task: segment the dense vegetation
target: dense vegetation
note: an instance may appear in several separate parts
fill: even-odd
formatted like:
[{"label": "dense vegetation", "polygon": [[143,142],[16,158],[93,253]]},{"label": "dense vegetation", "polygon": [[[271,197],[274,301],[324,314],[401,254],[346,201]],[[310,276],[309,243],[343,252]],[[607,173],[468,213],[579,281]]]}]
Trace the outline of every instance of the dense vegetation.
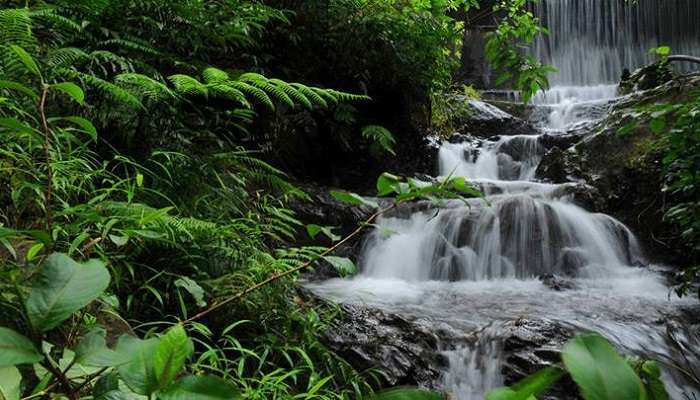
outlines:
[{"label": "dense vegetation", "polygon": [[[343,176],[342,167],[360,154],[370,154],[365,162],[381,172],[399,142],[405,143],[421,121],[430,121],[432,95],[451,87],[463,24],[453,16],[479,4],[476,0],[434,0],[222,1],[106,0],[4,1],[0,1],[0,302],[0,396],[9,399],[62,395],[67,398],[130,399],[137,394],[165,399],[272,398],[326,399],[369,398],[383,383],[375,371],[357,371],[322,345],[319,334],[339,310],[302,299],[292,283],[301,271],[324,259],[346,273],[352,273],[352,262],[330,254],[335,247],[294,247],[301,236],[323,234],[325,245],[339,239],[328,227],[304,226],[289,208],[290,200],[309,201],[294,179],[308,178],[331,184]],[[492,61],[516,86],[531,94],[546,83],[546,67],[512,49],[514,41],[529,41],[541,31],[522,0],[497,6],[508,15],[490,43]],[[478,195],[462,178],[430,184],[384,174],[377,183],[380,194],[403,200]],[[336,198],[354,204],[375,205],[354,193],[336,192]]]},{"label": "dense vegetation", "polygon": [[[135,394],[168,398],[230,398],[234,392],[248,398],[342,398],[367,396],[379,383],[372,371],[356,371],[318,342],[319,333],[337,311],[304,303],[291,284],[296,274],[333,250],[322,247],[293,248],[294,239],[307,231],[286,206],[289,199],[307,199],[286,174],[262,159],[283,163],[290,158],[276,156],[280,141],[304,135],[303,128],[313,123],[325,126],[327,139],[342,144],[354,143],[391,153],[395,139],[377,116],[367,112],[371,97],[410,87],[416,97],[429,98],[432,92],[448,86],[460,24],[446,13],[476,4],[472,2],[375,1],[287,2],[86,0],[72,1],[2,2],[0,41],[0,283],[2,397],[39,397],[60,392],[69,398],[129,398]],[[380,179],[383,195],[392,193],[400,199],[476,193],[461,179],[430,186],[386,175]],[[347,259],[326,258],[342,270],[352,270]],[[337,197],[352,202],[364,202],[359,196],[338,192]],[[335,238],[328,228],[309,226],[308,233],[323,232]]]}]

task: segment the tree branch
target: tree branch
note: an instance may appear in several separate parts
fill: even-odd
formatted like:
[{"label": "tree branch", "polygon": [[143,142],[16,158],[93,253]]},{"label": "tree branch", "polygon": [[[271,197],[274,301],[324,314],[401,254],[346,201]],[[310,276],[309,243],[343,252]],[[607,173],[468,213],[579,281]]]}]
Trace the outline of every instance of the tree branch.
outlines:
[{"label": "tree branch", "polygon": [[354,231],[334,245],[318,255],[318,257],[292,269],[276,273],[264,280],[236,294],[213,304],[208,308],[184,321],[189,322],[200,319],[205,316],[227,304],[246,296],[250,293],[263,287],[279,279],[300,271],[309,267],[319,259],[335,251],[342,245],[346,243],[351,239],[356,236],[363,230],[365,226],[369,224],[381,215],[396,207],[396,203],[386,208],[378,210],[354,230]]}]

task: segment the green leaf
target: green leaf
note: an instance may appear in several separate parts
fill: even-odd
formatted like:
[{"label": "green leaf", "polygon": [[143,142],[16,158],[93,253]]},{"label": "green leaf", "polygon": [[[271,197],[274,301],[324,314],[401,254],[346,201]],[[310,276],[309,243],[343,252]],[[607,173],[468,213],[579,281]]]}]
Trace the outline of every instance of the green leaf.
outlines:
[{"label": "green leaf", "polygon": [[377,181],[376,185],[378,193],[378,196],[385,196],[392,193],[398,193],[396,186],[401,180],[399,177],[385,172],[386,173],[381,174]]},{"label": "green leaf", "polygon": [[50,86],[50,88],[64,93],[69,96],[79,104],[83,106],[85,95],[83,91],[79,86],[74,83],[70,82],[61,82],[63,83],[54,84]]},{"label": "green leaf", "polygon": [[374,208],[378,208],[379,207],[377,203],[366,199],[361,196],[354,193],[349,192],[337,191],[331,191],[331,195],[336,199],[342,202],[354,205],[365,205],[370,206]]},{"label": "green leaf", "polygon": [[195,300],[197,306],[202,307],[206,306],[205,295],[204,290],[198,283],[191,279],[183,276],[175,281],[175,286],[185,289]]},{"label": "green leaf", "polygon": [[13,366],[0,368],[0,399],[7,400],[19,400],[21,393],[21,381],[22,377],[19,371]]},{"label": "green leaf", "polygon": [[314,224],[306,225],[307,232],[312,239],[315,239],[318,234],[322,233],[334,242],[341,239],[340,236],[333,233],[332,230],[335,227],[326,226],[322,226]]},{"label": "green leaf", "polygon": [[654,118],[656,119],[652,119],[649,126],[653,133],[659,134],[662,133],[666,125],[666,123],[665,119],[661,118]]},{"label": "green leaf", "polygon": [[668,400],[669,396],[667,392],[664,384],[661,378],[661,370],[656,362],[647,360],[642,363],[640,374],[643,379],[645,387],[649,395],[649,400]]},{"label": "green leaf", "polygon": [[26,260],[28,261],[32,261],[40,251],[44,248],[44,244],[42,243],[35,243],[27,252],[26,256]]},{"label": "green leaf", "polygon": [[129,392],[125,392],[118,390],[112,390],[105,393],[95,400],[143,400],[143,397]]},{"label": "green leaf", "polygon": [[178,324],[168,330],[167,333],[159,338],[159,343],[155,352],[153,360],[154,371],[159,387],[166,387],[173,381],[182,370],[186,361],[194,351],[193,345],[190,339],[187,335],[183,326]]},{"label": "green leaf", "polygon": [[79,310],[100,296],[108,287],[110,280],[109,272],[102,261],[93,259],[83,263],[77,263],[68,256],[61,253],[54,253],[47,258],[33,282],[31,291],[26,302],[26,307],[29,320],[33,328],[40,332],[44,332],[56,327],[75,312]]},{"label": "green leaf", "polygon": [[110,392],[114,391],[118,391],[119,387],[119,379],[118,374],[114,371],[109,373],[98,378],[94,385],[92,394],[94,398],[99,400],[104,399],[106,395]]},{"label": "green leaf", "polygon": [[111,241],[118,247],[122,247],[128,243],[129,237],[127,236],[121,236],[110,234],[108,236]]},{"label": "green leaf", "polygon": [[617,400],[624,399],[635,400],[645,398],[645,393],[641,381],[634,371],[622,357],[618,354],[607,340],[598,334],[582,334],[567,342],[562,351],[562,358],[570,374],[581,390],[584,398],[588,400]]},{"label": "green leaf", "polygon": [[0,327],[0,368],[12,366],[20,364],[32,364],[40,361],[44,358],[29,339],[11,329]]},{"label": "green leaf", "polygon": [[344,277],[355,274],[357,272],[357,268],[353,261],[347,258],[334,256],[324,256],[323,258],[333,266],[340,275]]},{"label": "green leaf", "polygon": [[10,45],[10,50],[15,53],[15,54],[24,65],[27,69],[27,70],[41,79],[42,79],[40,70],[38,66],[34,60],[31,55],[29,55],[23,48],[16,45]]},{"label": "green leaf", "polygon": [[152,338],[147,340],[143,340],[129,335],[123,335],[119,339],[115,350],[119,353],[125,355],[129,355],[130,362],[120,365],[117,369],[121,378],[131,390],[138,394],[149,395],[158,389],[158,383],[154,372],[153,361],[159,342],[158,338]]},{"label": "green leaf", "polygon": [[443,396],[438,393],[421,389],[413,388],[394,388],[392,389],[384,390],[375,394],[372,398],[372,400],[442,400]]},{"label": "green leaf", "polygon": [[75,363],[85,366],[102,367],[112,367],[124,364],[130,361],[130,356],[119,353],[107,347],[105,337],[107,332],[102,328],[95,328],[85,335],[74,349],[75,355]]},{"label": "green leaf", "polygon": [[91,121],[81,117],[75,116],[70,116],[68,117],[62,117],[61,119],[72,123],[78,126],[94,140],[97,140],[97,130]]},{"label": "green leaf", "polygon": [[486,400],[528,400],[537,396],[544,392],[564,374],[562,370],[553,367],[549,367],[539,371],[536,373],[527,377],[510,387],[502,388],[487,393]]},{"label": "green leaf", "polygon": [[0,80],[0,89],[6,89],[15,90],[23,93],[30,97],[36,101],[39,99],[39,95],[32,89],[17,82],[5,80]]},{"label": "green leaf", "polygon": [[236,388],[226,381],[220,378],[212,376],[189,376],[179,380],[158,395],[159,400],[231,400],[240,399],[241,397]]}]

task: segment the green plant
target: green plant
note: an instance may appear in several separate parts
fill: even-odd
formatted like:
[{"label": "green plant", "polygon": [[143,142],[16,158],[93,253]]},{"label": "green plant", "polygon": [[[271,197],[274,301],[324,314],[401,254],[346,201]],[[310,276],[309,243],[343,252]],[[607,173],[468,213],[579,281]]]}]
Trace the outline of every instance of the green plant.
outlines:
[{"label": "green plant", "polygon": [[497,3],[494,7],[495,11],[505,13],[505,17],[499,24],[496,30],[489,35],[485,50],[487,58],[499,76],[496,81],[496,86],[511,81],[516,89],[520,90],[523,100],[526,104],[540,89],[546,90],[549,85],[547,73],[556,72],[556,68],[542,64],[532,56],[523,54],[514,43],[522,43],[526,46],[532,44],[537,35],[547,34],[547,30],[541,27],[538,20],[526,6],[529,0],[506,0]]},{"label": "green plant", "polygon": [[[637,399],[641,400],[654,399],[669,399],[664,387],[658,365],[653,361],[634,359],[624,360],[606,339],[597,334],[590,333],[576,336],[565,344],[562,350],[562,358],[565,370],[578,386],[584,399],[590,400]],[[512,386],[495,390],[487,394],[487,400],[531,400],[544,393],[566,373],[558,367],[548,367],[530,376]]]}]

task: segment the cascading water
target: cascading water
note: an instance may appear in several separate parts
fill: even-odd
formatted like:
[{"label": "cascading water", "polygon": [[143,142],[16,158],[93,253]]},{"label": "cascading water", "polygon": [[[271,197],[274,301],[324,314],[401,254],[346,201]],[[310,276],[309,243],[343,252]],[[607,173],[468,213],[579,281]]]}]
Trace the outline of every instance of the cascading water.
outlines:
[{"label": "cascading water", "polygon": [[[534,12],[551,34],[539,37],[534,48],[535,55],[541,60],[558,68],[559,72],[551,75],[550,79],[555,91],[548,93],[557,104],[569,87],[569,96],[573,87],[586,88],[576,94],[579,100],[590,100],[594,97],[607,94],[611,98],[615,93],[614,88],[625,68],[632,71],[653,61],[654,57],[648,49],[662,45],[670,46],[675,54],[695,54],[700,48],[700,8],[695,0],[640,0],[635,4],[621,0],[538,0],[534,5]],[[681,69],[691,69],[691,64],[678,64]]]},{"label": "cascading water", "polygon": [[[355,303],[421,319],[427,318],[446,323],[458,330],[478,333],[475,342],[443,351],[448,364],[443,377],[443,388],[459,400],[482,399],[486,391],[502,384],[503,344],[499,336],[514,320],[528,316],[554,321],[577,330],[593,330],[602,333],[628,352],[638,352],[666,362],[678,358],[663,331],[655,322],[660,316],[673,313],[681,300],[669,300],[669,291],[659,275],[642,266],[644,259],[635,237],[624,225],[607,215],[591,213],[576,205],[568,184],[533,183],[532,178],[544,150],[539,144],[540,136],[513,135],[490,141],[475,141],[456,144],[446,143],[439,150],[440,175],[463,175],[480,187],[487,198],[469,200],[468,204],[455,201],[440,209],[426,209],[407,215],[384,216],[377,221],[378,228],[367,237],[360,259],[361,274],[352,280],[340,279],[307,285],[317,294],[341,302]],[[550,290],[536,278],[550,274],[569,277],[572,288],[561,292]],[[664,371],[668,389],[675,400],[692,390],[671,372]]]},{"label": "cascading water", "polygon": [[[679,330],[672,342],[660,319],[677,317],[679,308],[693,302],[673,297],[660,274],[646,267],[641,249],[630,229],[610,216],[590,212],[576,204],[572,184],[546,184],[535,181],[535,172],[545,151],[541,143],[542,135],[555,135],[604,116],[623,68],[634,69],[652,60],[647,49],[662,44],[671,46],[676,53],[697,54],[700,49],[700,7],[695,0],[640,0],[636,6],[624,5],[621,0],[538,0],[534,9],[552,33],[537,43],[533,51],[545,62],[557,66],[561,72],[552,76],[553,90],[536,95],[532,122],[541,128],[542,134],[502,136],[495,140],[473,140],[462,143],[444,143],[439,151],[439,174],[465,177],[481,189],[486,198],[452,202],[440,210],[425,206],[410,214],[397,213],[380,218],[366,240],[360,258],[361,273],[357,277],[307,284],[318,295],[340,302],[353,303],[413,318],[447,325],[476,338],[462,345],[445,348],[442,352],[447,362],[440,386],[458,400],[480,400],[488,390],[503,385],[504,334],[516,321],[531,317],[580,331],[589,330],[600,332],[622,350],[659,360],[664,366],[700,365],[700,360],[679,352],[679,346],[692,347],[692,337]],[[674,367],[666,367],[662,374],[672,399],[693,398],[697,393]],[[555,276],[567,277],[567,290],[554,291],[537,278]],[[501,112],[482,103],[484,111]]]}]

